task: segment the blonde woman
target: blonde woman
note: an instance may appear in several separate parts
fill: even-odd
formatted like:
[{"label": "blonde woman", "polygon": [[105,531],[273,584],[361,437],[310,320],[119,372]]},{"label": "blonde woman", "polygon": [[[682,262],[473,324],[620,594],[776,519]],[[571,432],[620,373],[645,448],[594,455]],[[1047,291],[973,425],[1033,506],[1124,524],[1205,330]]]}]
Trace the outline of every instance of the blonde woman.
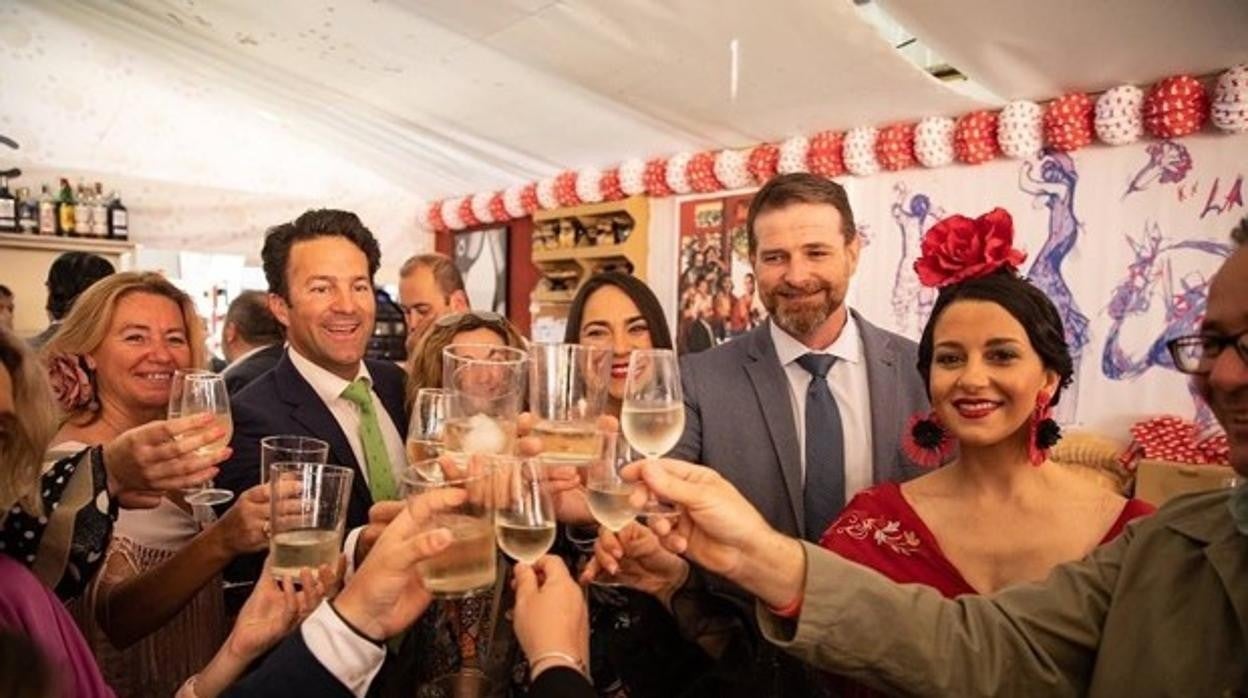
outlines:
[{"label": "blonde woman", "polygon": [[[204,526],[177,489],[143,495],[150,509],[121,511],[102,571],[88,595],[88,633],[107,679],[120,693],[173,694],[183,679],[205,664],[220,645],[226,630],[219,573],[235,556],[267,549],[268,489],[258,486],[241,494],[239,501],[220,520]],[[174,370],[205,365],[204,329],[190,297],[157,273],[125,272],[102,279],[81,295],[44,351],[51,364],[77,363],[89,373],[86,390],[58,390],[68,416],[53,441],[52,453],[110,441],[122,432],[164,418]],[[225,436],[216,426],[204,428],[209,440]],[[229,457],[227,448],[212,459],[214,465]]]},{"label": "blonde woman", "polygon": [[453,344],[494,345],[525,349],[527,344],[512,323],[503,316],[492,312],[478,311],[468,311],[446,315],[434,321],[417,343],[408,361],[407,397],[406,402],[409,412],[419,390],[423,388],[442,388],[443,349]]}]

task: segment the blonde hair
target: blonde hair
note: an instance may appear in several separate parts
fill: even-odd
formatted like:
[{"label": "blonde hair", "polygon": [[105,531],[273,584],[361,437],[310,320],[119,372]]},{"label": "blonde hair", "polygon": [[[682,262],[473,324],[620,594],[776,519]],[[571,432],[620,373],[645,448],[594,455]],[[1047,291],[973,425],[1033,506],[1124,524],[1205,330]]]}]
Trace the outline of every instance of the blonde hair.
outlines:
[{"label": "blonde hair", "polygon": [[[118,303],[127,296],[138,293],[145,293],[168,298],[180,307],[191,355],[191,368],[205,367],[207,354],[205,328],[191,297],[157,272],[121,272],[97,281],[79,296],[55,334],[42,349],[42,355],[46,357],[62,354],[84,355],[95,351],[102,343],[113,320]],[[67,415],[69,419],[81,418],[88,411],[85,407]],[[97,416],[91,416],[84,423],[92,423]]]},{"label": "blonde hair", "polygon": [[0,327],[0,361],[11,376],[15,414],[0,417],[0,511],[6,512],[18,501],[26,512],[36,516],[42,515],[42,504],[39,492],[42,459],[58,428],[58,413],[46,372],[34,353],[23,341],[11,332]]},{"label": "blonde hair", "polygon": [[418,391],[423,388],[442,388],[443,349],[452,344],[457,334],[485,327],[495,332],[511,348],[526,349],[526,341],[508,319],[495,320],[470,311],[452,316],[447,316],[433,323],[422,336],[408,359],[406,407],[410,411]]}]

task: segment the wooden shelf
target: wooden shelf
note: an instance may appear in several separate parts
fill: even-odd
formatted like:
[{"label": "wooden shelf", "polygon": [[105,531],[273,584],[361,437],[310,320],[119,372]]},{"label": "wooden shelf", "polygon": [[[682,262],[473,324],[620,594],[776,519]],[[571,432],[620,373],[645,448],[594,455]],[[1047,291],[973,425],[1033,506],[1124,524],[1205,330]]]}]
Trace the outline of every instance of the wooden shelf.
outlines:
[{"label": "wooden shelf", "polygon": [[130,241],[124,241],[79,237],[69,237],[0,233],[0,246],[12,249],[101,252],[118,254],[123,253],[133,253],[139,245]]},{"label": "wooden shelf", "polygon": [[633,250],[627,243],[619,245],[614,244],[606,245],[588,245],[576,247],[534,251],[531,256],[534,262],[560,261],[582,259],[595,259],[613,257],[627,257]]}]

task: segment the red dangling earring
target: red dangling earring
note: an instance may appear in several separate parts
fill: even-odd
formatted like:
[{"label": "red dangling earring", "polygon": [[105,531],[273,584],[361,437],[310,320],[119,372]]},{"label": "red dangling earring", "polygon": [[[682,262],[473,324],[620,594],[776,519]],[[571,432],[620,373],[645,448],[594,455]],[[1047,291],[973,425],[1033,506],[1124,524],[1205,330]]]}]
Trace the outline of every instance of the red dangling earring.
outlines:
[{"label": "red dangling earring", "polygon": [[1059,426],[1051,416],[1051,396],[1043,390],[1036,395],[1036,407],[1031,416],[1028,441],[1029,459],[1033,466],[1039,466],[1047,459],[1049,450],[1061,439],[1061,431]]},{"label": "red dangling earring", "polygon": [[927,415],[918,413],[909,418],[902,443],[904,453],[914,463],[925,468],[936,468],[948,460],[953,450],[954,440],[944,428],[934,410]]}]

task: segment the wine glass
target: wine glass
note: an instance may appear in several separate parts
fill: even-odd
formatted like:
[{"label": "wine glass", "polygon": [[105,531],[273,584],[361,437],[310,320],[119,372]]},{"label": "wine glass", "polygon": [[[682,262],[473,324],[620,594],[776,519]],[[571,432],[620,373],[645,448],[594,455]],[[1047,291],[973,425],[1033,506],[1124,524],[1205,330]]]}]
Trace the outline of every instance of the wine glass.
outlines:
[{"label": "wine glass", "polygon": [[[440,388],[423,388],[418,391],[412,406],[412,412],[409,424],[406,445],[408,464],[422,463],[437,457],[443,452],[445,444],[445,428],[449,412],[450,392]],[[431,472],[426,476],[433,477]]]},{"label": "wine glass", "polygon": [[600,451],[598,419],[603,413],[609,387],[611,351],[603,348],[568,344],[536,344],[530,347],[529,410],[537,420],[531,434],[540,437],[543,443],[542,459],[549,465],[583,468]]},{"label": "wine glass", "polygon": [[556,521],[552,496],[544,471],[537,459],[531,458],[495,456],[495,531],[500,549],[515,560],[532,564],[548,552],[554,541],[556,529]]},{"label": "wine glass", "polygon": [[[180,416],[187,417],[206,413],[214,416],[213,426],[224,429],[224,437],[196,449],[194,453],[201,456],[210,456],[218,453],[227,446],[231,438],[233,429],[228,392],[223,377],[207,372],[186,372],[180,383]],[[214,505],[230,501],[234,497],[231,491],[213,487],[211,481],[207,481],[198,486],[184,490],[186,503],[193,505]]]},{"label": "wine glass", "polygon": [[[627,445],[620,440],[618,433],[604,431],[600,433],[603,446],[599,456],[591,461],[586,470],[586,482],[588,506],[590,513],[599,524],[615,534],[633,522],[640,511],[635,505],[634,494],[638,486],[623,479],[620,474],[620,469],[629,462],[628,457],[620,458],[619,449],[627,450]],[[595,577],[594,583],[604,586],[618,586],[617,582],[603,571]]]},{"label": "wine glass", "polygon": [[[666,454],[679,442],[684,430],[685,415],[678,361],[675,351],[668,349],[638,349],[631,353],[621,413],[621,428],[630,445],[651,463]],[[652,495],[645,511],[648,516],[670,516],[676,513],[676,508],[659,502]]]}]

